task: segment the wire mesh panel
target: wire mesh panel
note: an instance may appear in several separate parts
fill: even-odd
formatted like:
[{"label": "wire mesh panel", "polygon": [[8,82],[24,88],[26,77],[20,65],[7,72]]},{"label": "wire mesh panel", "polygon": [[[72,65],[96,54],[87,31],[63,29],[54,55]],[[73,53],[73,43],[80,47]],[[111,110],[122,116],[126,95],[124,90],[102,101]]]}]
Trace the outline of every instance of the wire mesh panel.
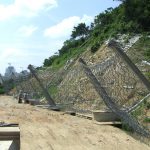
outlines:
[{"label": "wire mesh panel", "polygon": [[[150,94],[149,93],[150,86],[149,82],[138,69],[127,56],[123,52],[123,51],[118,53],[117,49],[119,47],[115,47],[117,50],[112,52],[115,54],[110,57],[111,62],[109,66],[105,68],[102,72],[92,71],[92,69],[88,68],[85,63],[81,58],[80,62],[82,63],[83,70],[84,69],[86,74],[89,78],[94,86],[94,87],[99,94],[103,99],[106,105],[114,112],[119,116],[133,129],[139,133],[145,136],[150,136],[150,132],[148,132],[150,123],[143,123],[143,119],[148,122],[149,117],[149,107],[150,103],[146,100]],[[144,101],[145,100],[145,104],[142,103],[142,108],[140,104],[143,100]],[[132,110],[132,117],[128,112]],[[145,126],[146,130],[140,126],[146,125]],[[140,110],[136,109],[137,107],[138,105]],[[142,112],[146,111],[146,113]],[[136,114],[139,113],[141,114]]]},{"label": "wire mesh panel", "polygon": [[[100,109],[100,106],[105,106],[99,104],[104,102],[100,100],[99,99],[99,98],[88,78],[85,75],[84,71],[80,68],[79,69],[77,65],[76,67],[69,72],[61,83],[58,87],[58,91],[57,98],[59,101],[59,103],[64,104],[66,107],[66,109],[73,110],[77,112],[84,113],[91,113],[93,109]],[[95,102],[97,101],[98,103]]]},{"label": "wire mesh panel", "polygon": [[14,76],[13,79],[15,87],[14,90],[14,94],[18,97],[17,95],[20,95],[20,93],[27,95],[28,99],[40,99],[42,96],[42,91],[34,77],[33,77],[31,73],[27,73],[29,74],[21,74],[18,76]]},{"label": "wire mesh panel", "polygon": [[104,71],[100,74],[99,72],[93,74],[97,77],[97,79],[101,81],[104,87],[106,88],[107,92],[118,106],[123,109],[127,109],[131,106],[133,105],[146,96],[149,92],[149,91],[145,86],[143,83],[137,76],[127,65],[117,53],[115,57],[112,58],[114,59],[112,64]]},{"label": "wire mesh panel", "polygon": [[88,78],[89,78],[95,89],[99,95],[103,100],[108,108],[114,112],[119,117],[126,123],[124,124],[128,124],[128,125],[131,129],[135,131],[141,135],[146,137],[150,137],[150,131],[149,133],[148,129],[149,128],[145,129],[141,126],[137,120],[138,119],[133,117],[129,114],[130,113],[124,110],[121,110],[121,109],[117,104],[112,98],[107,91],[106,87],[104,87],[102,83],[104,82],[100,82],[103,80],[98,81],[94,74],[92,72],[87,66],[86,62],[82,59],[79,59],[80,62],[82,67],[84,70]]}]

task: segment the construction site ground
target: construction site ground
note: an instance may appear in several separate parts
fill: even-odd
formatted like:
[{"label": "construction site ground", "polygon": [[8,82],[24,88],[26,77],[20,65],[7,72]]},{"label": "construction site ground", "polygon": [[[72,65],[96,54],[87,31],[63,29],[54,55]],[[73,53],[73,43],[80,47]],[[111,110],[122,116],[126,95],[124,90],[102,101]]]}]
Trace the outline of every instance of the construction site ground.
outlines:
[{"label": "construction site ground", "polygon": [[35,106],[32,106],[28,104],[18,104],[16,100],[9,96],[0,96],[0,122],[11,123],[19,123],[20,131],[20,138],[21,150],[150,150],[149,146],[137,140],[128,134],[124,131],[118,128],[108,125],[100,125],[94,124],[92,120],[90,120],[69,115],[62,112],[56,112],[45,109],[39,108]]}]

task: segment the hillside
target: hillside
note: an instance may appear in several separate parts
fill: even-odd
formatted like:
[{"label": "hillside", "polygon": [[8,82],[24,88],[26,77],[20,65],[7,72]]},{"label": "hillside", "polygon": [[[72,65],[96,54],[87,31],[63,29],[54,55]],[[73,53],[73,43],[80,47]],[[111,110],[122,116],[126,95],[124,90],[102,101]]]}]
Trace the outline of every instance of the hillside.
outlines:
[{"label": "hillside", "polygon": [[[93,53],[95,53],[104,42],[108,39],[114,38],[118,39],[118,35],[122,34],[126,34],[130,35],[126,37],[125,41],[128,42],[128,37],[132,37],[136,34],[148,35],[150,30],[150,10],[149,12],[150,1],[148,0],[144,1],[136,0],[122,0],[122,4],[118,7],[113,9],[114,8],[109,8],[103,12],[95,16],[94,22],[92,22],[90,26],[87,26],[84,22],[77,25],[70,34],[71,38],[65,41],[64,40],[64,44],[61,49],[58,50],[58,53],[45,59],[44,63],[44,67],[50,67],[55,70],[60,69],[58,68],[64,67],[65,64],[75,59],[80,56],[83,52],[87,50],[87,49]],[[147,52],[148,57],[150,56],[149,52]]]}]

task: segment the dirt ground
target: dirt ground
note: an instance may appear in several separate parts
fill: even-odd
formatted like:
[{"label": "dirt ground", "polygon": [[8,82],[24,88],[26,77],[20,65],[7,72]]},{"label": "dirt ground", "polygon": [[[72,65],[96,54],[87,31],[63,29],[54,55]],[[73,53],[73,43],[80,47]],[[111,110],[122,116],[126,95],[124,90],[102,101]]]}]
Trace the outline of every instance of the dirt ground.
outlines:
[{"label": "dirt ground", "polygon": [[26,104],[17,104],[16,100],[11,97],[7,96],[0,96],[0,122],[13,123],[19,123],[21,134],[21,150],[150,150],[150,147],[139,141],[130,136],[126,133],[120,129],[112,126],[106,125],[98,125],[94,124],[92,120],[83,119],[75,116],[71,116],[60,112],[55,112],[33,106]]}]

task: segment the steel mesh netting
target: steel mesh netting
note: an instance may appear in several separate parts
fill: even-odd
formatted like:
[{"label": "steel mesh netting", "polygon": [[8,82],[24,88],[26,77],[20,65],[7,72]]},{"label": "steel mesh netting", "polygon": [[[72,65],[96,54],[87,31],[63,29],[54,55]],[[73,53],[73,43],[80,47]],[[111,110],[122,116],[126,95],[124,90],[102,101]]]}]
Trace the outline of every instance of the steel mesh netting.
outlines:
[{"label": "steel mesh netting", "polygon": [[[36,74],[44,88],[47,90],[49,90],[50,84],[51,86],[51,81],[54,81],[54,77],[56,77],[56,73],[51,71],[52,70],[37,70],[37,69],[33,67],[34,71],[35,75]],[[36,94],[37,92],[39,98],[43,99],[45,96],[43,92],[43,90],[39,84],[39,83],[35,77],[34,74],[33,76],[31,72],[31,74],[32,76],[30,80],[30,84],[31,82],[34,90],[35,92],[36,90]],[[46,104],[46,99],[44,101]],[[54,84],[56,83],[55,81]]]},{"label": "steel mesh netting", "polygon": [[[114,56],[110,57],[111,62],[110,60],[108,67],[104,68],[106,69],[101,72],[92,71],[98,80],[102,85],[105,89],[108,95],[120,110],[123,110],[127,112],[130,110],[132,110],[131,114],[133,118],[134,118],[138,121],[139,125],[143,126],[150,131],[150,102],[148,99],[150,96],[150,92],[147,88],[135,73],[130,68],[125,62],[119,54],[114,51]],[[127,123],[131,123],[129,118],[124,116]],[[138,124],[134,125],[131,127],[135,126],[135,128],[136,128]],[[133,107],[137,105],[139,107]],[[143,101],[143,103],[139,103]]]},{"label": "steel mesh netting", "polygon": [[45,70],[43,71],[39,71],[35,70],[37,74],[38,77],[42,83],[48,90],[51,96],[57,105],[61,105],[65,110],[72,110],[85,113],[91,113],[92,109],[97,108],[98,108],[98,103],[100,103],[99,99],[96,104],[95,101],[95,100],[100,98],[97,95],[97,94],[93,88],[91,83],[89,82],[82,69],[78,66],[70,70],[62,70],[58,72],[52,73]]},{"label": "steel mesh netting", "polygon": [[61,70],[57,72],[56,72],[49,70],[42,70],[38,71],[37,75],[39,79],[45,88],[46,89],[49,91],[51,97],[54,99],[55,103],[59,103],[59,100],[57,99],[58,89],[59,84],[60,84],[67,72],[67,70],[65,73],[65,70]]},{"label": "steel mesh netting", "polygon": [[[45,103],[47,102],[45,98],[44,98],[45,96],[41,87],[41,86],[35,77],[32,73],[31,71],[30,74],[26,75],[22,75],[17,77],[14,77],[14,80],[16,89],[16,93],[20,93],[18,92],[21,91],[24,93],[28,93],[28,94],[30,98],[34,98],[43,99]],[[34,67],[32,65],[33,69],[34,73],[35,73],[43,86],[46,90],[50,90],[50,93],[54,91],[52,90],[57,87],[60,83],[62,79],[64,73],[63,72],[59,72],[57,73],[50,70],[38,70]],[[56,95],[52,93],[52,97],[54,97]]]},{"label": "steel mesh netting", "polygon": [[111,62],[109,67],[104,71],[100,73],[98,72],[93,72],[94,74],[97,78],[103,85],[107,91],[107,92],[110,96],[120,108],[124,109],[128,109],[129,107],[133,105],[146,96],[149,92],[148,90],[142,82],[135,74],[124,62],[121,57],[120,57],[117,53],[115,57],[113,57],[113,61]]},{"label": "steel mesh netting", "polygon": [[101,100],[100,99],[92,85],[89,80],[86,76],[83,70],[77,66],[69,72],[61,83],[58,87],[58,92],[56,98],[58,101],[59,99],[59,103],[65,105],[67,110],[73,110],[80,113],[86,113],[90,114],[92,111],[93,110],[102,108],[105,105],[102,105],[103,101]]},{"label": "steel mesh netting", "polygon": [[38,84],[35,78],[31,75],[29,79],[29,80],[26,81],[30,88],[30,92],[28,93],[31,93],[31,97],[34,98],[38,98],[38,99],[43,97],[43,93],[42,90]]},{"label": "steel mesh netting", "polygon": [[[127,50],[127,54],[129,57],[135,64],[145,76],[150,83],[150,79],[148,75],[150,74],[150,66],[149,61],[146,57],[145,55],[146,55],[145,53],[146,49],[148,50],[150,46],[150,43],[143,44],[143,42],[140,50],[137,45],[136,45],[129,50],[128,52]],[[142,99],[144,99],[142,104],[140,104],[140,105],[137,109],[130,113],[139,121],[140,125],[141,124],[150,131],[150,90],[149,93],[145,98]]]},{"label": "steel mesh netting", "polygon": [[28,98],[40,98],[42,94],[41,94],[42,92],[40,88],[37,83],[36,79],[34,78],[33,77],[31,74],[26,74],[28,75],[22,75],[14,78],[14,81],[16,90],[16,94],[19,94],[20,91],[24,93],[27,93],[28,94]]},{"label": "steel mesh netting", "polygon": [[[42,71],[38,71],[37,75],[46,88],[50,91],[50,94],[57,104],[64,105],[66,109],[73,110],[86,113],[91,113],[92,110],[106,109],[104,104],[95,91],[92,85],[89,80],[84,73],[84,72],[78,65],[65,74],[64,71],[55,73],[52,74],[51,72],[46,70]],[[122,60],[117,54],[110,57],[105,61],[95,65],[90,66],[90,68],[93,72],[96,75],[97,79],[101,79],[100,81],[107,90],[107,91],[111,96],[117,105],[122,109],[127,109],[136,103],[147,95],[148,91],[139,79],[129,68]],[[37,91],[40,91],[40,87],[34,78],[32,78],[32,85],[34,82],[34,87],[36,87]]]},{"label": "steel mesh netting", "polygon": [[[102,99],[98,95],[94,88],[89,79],[85,74],[83,69],[78,66],[73,67],[64,78],[60,84],[57,88],[58,91],[54,99],[58,101],[61,105],[62,104],[66,105],[67,109],[75,110],[76,111],[82,113],[92,113],[93,110],[103,110],[107,109]],[[90,69],[97,74],[100,74],[104,72],[113,62],[113,56],[111,59],[107,59],[107,60],[101,63],[94,65],[90,66]]]}]

